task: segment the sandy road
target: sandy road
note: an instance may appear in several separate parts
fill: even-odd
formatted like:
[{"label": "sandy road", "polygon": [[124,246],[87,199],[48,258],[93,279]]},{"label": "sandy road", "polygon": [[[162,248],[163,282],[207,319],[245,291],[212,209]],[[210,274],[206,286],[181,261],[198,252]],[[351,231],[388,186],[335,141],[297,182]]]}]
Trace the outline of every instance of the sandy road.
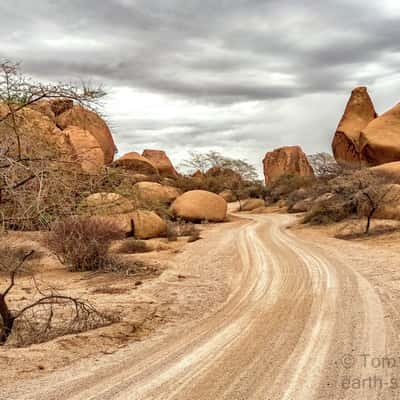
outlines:
[{"label": "sandy road", "polygon": [[[55,373],[20,387],[6,387],[0,390],[0,399],[65,400],[113,399],[204,400],[275,399],[294,400],[323,399],[396,399],[399,388],[392,382],[387,369],[380,369],[378,373],[380,381],[368,384],[371,378],[377,376],[376,366],[371,365],[371,357],[382,357],[388,353],[388,343],[394,341],[385,325],[383,308],[379,298],[368,281],[351,268],[324,252],[323,246],[301,240],[285,229],[294,217],[281,215],[251,216],[248,223],[237,228],[221,241],[209,245],[222,246],[230,241],[236,241],[238,257],[230,295],[215,313],[168,334],[119,353],[106,361],[89,368],[79,366]],[[208,255],[204,253],[204,262],[212,262]],[[358,379],[364,379],[363,383],[357,385]]]}]

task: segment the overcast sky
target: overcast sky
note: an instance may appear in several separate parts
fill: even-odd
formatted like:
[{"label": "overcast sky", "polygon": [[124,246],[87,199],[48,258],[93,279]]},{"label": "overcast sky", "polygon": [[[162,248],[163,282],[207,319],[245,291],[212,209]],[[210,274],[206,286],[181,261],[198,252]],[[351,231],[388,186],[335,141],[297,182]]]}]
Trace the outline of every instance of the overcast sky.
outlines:
[{"label": "overcast sky", "polygon": [[259,167],[265,152],[283,145],[300,144],[307,153],[329,151],[332,136],[352,88],[361,85],[368,86],[379,114],[396,104],[400,97],[400,0],[238,0],[42,0],[38,1],[0,0],[0,57],[23,61],[24,71],[41,79],[73,80],[80,79],[103,83],[109,92],[104,111],[111,125],[120,153],[148,148],[165,149],[176,164],[190,151],[217,150],[228,156],[246,158]]}]

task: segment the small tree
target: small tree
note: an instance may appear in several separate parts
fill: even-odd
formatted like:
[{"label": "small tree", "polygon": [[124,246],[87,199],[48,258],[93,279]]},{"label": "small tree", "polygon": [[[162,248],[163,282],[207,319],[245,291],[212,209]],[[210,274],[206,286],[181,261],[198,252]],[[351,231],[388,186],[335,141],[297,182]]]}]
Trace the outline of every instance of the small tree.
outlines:
[{"label": "small tree", "polygon": [[237,159],[226,157],[215,151],[210,151],[206,153],[199,153],[191,152],[189,153],[190,157],[181,163],[181,167],[188,169],[192,173],[198,171],[198,170],[204,173],[211,168],[218,168],[222,170],[230,170],[236,173],[244,180],[253,181],[257,179],[258,175],[255,167],[245,160]]},{"label": "small tree", "polygon": [[316,176],[319,177],[331,177],[337,175],[341,173],[343,169],[336,161],[333,156],[324,152],[308,155],[307,157],[313,169]]}]

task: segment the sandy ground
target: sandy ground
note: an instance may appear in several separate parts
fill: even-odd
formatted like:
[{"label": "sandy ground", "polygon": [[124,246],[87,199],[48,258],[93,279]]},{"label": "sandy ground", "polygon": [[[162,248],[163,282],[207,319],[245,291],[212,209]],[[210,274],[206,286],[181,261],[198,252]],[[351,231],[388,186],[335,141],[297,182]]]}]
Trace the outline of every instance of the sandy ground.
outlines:
[{"label": "sandy ground", "polygon": [[[15,308],[30,302],[35,291],[32,288],[31,271],[42,288],[51,287],[56,288],[60,293],[87,300],[101,311],[118,313],[122,318],[121,322],[96,330],[61,337],[51,341],[23,348],[16,348],[11,345],[0,347],[0,383],[11,382],[16,385],[27,379],[31,379],[70,365],[79,360],[89,358],[93,361],[102,356],[111,354],[126,347],[130,342],[140,341],[156,333],[159,326],[166,330],[178,323],[184,323],[212,310],[213,305],[228,293],[227,282],[223,274],[218,273],[217,280],[211,266],[204,268],[201,264],[202,241],[211,240],[216,226],[211,224],[201,228],[203,240],[193,243],[187,243],[187,238],[179,238],[178,242],[168,242],[164,240],[148,240],[149,245],[164,250],[126,256],[133,261],[138,260],[151,266],[150,272],[131,277],[127,277],[116,274],[70,273],[54,257],[38,244],[36,234],[14,235],[8,239],[14,246],[19,243],[40,253],[40,257],[27,263],[27,273],[18,277],[16,286],[9,298],[9,304]],[[8,280],[8,275],[3,273],[0,277],[0,281],[4,286]],[[237,224],[242,222],[229,222],[225,225]]]},{"label": "sandy ground", "polygon": [[[297,216],[281,215],[246,215],[247,220],[217,226],[208,232],[204,240],[194,243],[175,257],[174,264],[156,280],[150,280],[149,286],[154,298],[159,293],[157,304],[162,303],[167,315],[176,315],[141,342],[133,342],[111,354],[86,358],[58,371],[45,373],[35,379],[1,384],[0,399],[118,399],[191,399],[263,399],[398,399],[400,390],[400,350],[399,345],[400,321],[398,252],[383,243],[372,245],[370,240],[348,241],[330,238],[325,230],[314,228],[285,228],[295,222]],[[164,303],[170,293],[170,303]]]}]

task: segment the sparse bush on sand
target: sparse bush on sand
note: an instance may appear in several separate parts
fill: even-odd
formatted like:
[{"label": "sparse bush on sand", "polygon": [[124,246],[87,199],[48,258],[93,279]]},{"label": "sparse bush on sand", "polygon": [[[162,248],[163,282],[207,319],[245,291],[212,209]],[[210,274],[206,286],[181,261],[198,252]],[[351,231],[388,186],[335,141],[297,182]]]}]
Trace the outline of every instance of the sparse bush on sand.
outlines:
[{"label": "sparse bush on sand", "polygon": [[116,225],[112,221],[90,217],[81,218],[77,217],[72,217],[59,221],[53,224],[46,240],[46,244],[49,248],[59,259],[64,264],[72,271],[92,271],[107,270],[113,261],[108,252],[109,246],[113,240],[118,240],[125,237],[124,232]]}]

